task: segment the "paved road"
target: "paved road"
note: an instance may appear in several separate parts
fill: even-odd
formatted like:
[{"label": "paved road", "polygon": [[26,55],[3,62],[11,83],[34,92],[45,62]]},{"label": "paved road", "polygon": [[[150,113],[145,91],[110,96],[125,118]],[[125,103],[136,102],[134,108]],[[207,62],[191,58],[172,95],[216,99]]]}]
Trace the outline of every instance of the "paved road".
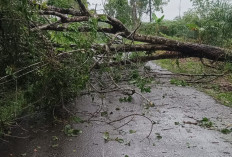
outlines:
[{"label": "paved road", "polygon": [[[76,137],[66,137],[59,126],[55,126],[52,128],[44,129],[34,136],[24,140],[16,140],[14,144],[8,144],[4,146],[0,152],[6,156],[11,152],[14,156],[25,153],[29,156],[40,157],[125,157],[187,157],[232,157],[232,134],[222,134],[219,130],[225,128],[232,123],[232,109],[224,106],[218,103],[211,97],[191,87],[181,87],[169,84],[169,78],[157,78],[152,87],[151,93],[145,94],[146,97],[154,102],[155,106],[148,109],[144,106],[145,100],[138,95],[134,95],[131,103],[126,102],[120,103],[119,98],[125,97],[118,92],[108,93],[103,101],[96,94],[93,102],[91,96],[84,96],[75,101],[73,111],[79,111],[78,115],[84,119],[90,116],[82,113],[94,113],[100,108],[102,112],[106,111],[109,116],[103,117],[99,114],[91,120],[97,120],[90,123],[78,124],[72,124],[73,128],[82,130],[84,132]],[[213,123],[213,127],[210,129],[200,125],[199,120],[206,117]],[[153,71],[160,73],[166,73],[168,72],[150,62],[148,64]],[[101,121],[111,121],[133,114],[135,115],[116,122],[109,125]],[[148,139],[144,138],[150,133],[151,127],[151,122],[144,117],[138,115],[144,115],[155,122],[152,132]],[[108,131],[110,141],[105,142],[102,135]],[[58,137],[58,140],[52,140],[52,136]],[[121,139],[116,142],[115,139]]]}]

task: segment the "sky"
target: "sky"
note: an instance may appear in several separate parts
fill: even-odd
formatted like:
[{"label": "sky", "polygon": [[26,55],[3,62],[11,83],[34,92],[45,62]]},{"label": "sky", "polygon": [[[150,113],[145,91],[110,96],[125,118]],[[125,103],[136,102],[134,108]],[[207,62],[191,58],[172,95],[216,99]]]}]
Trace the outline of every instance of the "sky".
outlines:
[{"label": "sky", "polygon": [[[167,5],[163,7],[164,11],[164,13],[162,14],[158,12],[156,13],[158,17],[162,17],[160,16],[165,15],[165,19],[170,20],[174,19],[175,17],[179,16],[179,11],[181,16],[183,16],[184,12],[185,12],[191,8],[192,8],[192,2],[191,4],[190,0],[169,0],[171,1]],[[95,7],[97,3],[97,11],[102,13],[103,11],[103,5],[105,2],[105,0],[88,0],[89,4],[90,2],[90,7],[91,9],[95,8]],[[142,21],[147,22],[149,21],[149,17],[147,16],[143,16]]]}]

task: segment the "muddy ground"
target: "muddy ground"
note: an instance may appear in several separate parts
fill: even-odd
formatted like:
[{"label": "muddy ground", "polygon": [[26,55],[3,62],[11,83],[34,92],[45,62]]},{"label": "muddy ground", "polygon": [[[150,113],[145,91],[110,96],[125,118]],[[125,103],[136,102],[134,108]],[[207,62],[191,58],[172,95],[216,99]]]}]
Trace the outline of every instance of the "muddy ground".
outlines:
[{"label": "muddy ground", "polygon": [[[141,96],[134,94],[132,97],[132,102],[119,102],[119,99],[125,96],[118,92],[112,92],[102,96],[95,94],[94,97],[85,95],[77,99],[72,105],[72,112],[83,119],[89,119],[91,123],[72,123],[70,127],[83,131],[75,137],[65,135],[63,125],[56,125],[34,129],[34,133],[28,133],[23,129],[21,129],[22,134],[16,135],[22,137],[31,136],[24,139],[11,139],[10,142],[1,142],[0,147],[0,157],[4,157],[13,156],[18,157],[22,156],[35,157],[175,157],[232,157],[232,133],[224,134],[219,130],[226,129],[231,130],[232,118],[232,108],[227,107],[220,104],[211,97],[191,87],[182,87],[169,84],[169,78],[165,77],[157,78],[152,85],[151,93],[144,94],[144,96],[154,102],[154,106],[146,106],[146,101]],[[169,72],[150,62],[148,64],[154,72],[161,73],[167,73]],[[116,121],[110,124],[105,123],[120,119],[126,117],[120,121]],[[201,122],[202,118],[208,119],[208,122]]]}]

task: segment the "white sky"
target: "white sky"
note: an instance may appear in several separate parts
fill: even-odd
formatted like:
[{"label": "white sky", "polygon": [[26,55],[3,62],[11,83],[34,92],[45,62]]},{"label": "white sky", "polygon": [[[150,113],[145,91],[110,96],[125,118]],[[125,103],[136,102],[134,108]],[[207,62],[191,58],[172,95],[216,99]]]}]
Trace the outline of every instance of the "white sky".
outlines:
[{"label": "white sky", "polygon": [[[190,0],[169,0],[171,1],[167,5],[162,8],[164,8],[164,12],[163,14],[165,15],[165,19],[167,19],[171,20],[178,16],[179,16],[180,1],[181,3],[181,9],[180,14],[181,16],[188,10],[192,7],[192,2],[191,4]],[[88,1],[90,4],[90,9],[95,8],[96,3],[97,5],[97,11],[103,11],[103,5],[105,1],[106,0],[88,0]],[[143,21],[149,21],[149,17],[147,16],[143,16]],[[157,13],[158,18],[159,17],[163,15],[161,13]]]}]

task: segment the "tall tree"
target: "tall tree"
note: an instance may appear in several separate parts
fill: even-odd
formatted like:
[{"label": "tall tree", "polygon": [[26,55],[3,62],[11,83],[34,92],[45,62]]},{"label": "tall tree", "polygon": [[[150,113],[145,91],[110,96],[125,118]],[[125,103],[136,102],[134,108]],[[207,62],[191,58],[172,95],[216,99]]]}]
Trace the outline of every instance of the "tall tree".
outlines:
[{"label": "tall tree", "polygon": [[139,22],[137,21],[141,21],[141,18],[143,14],[149,14],[150,20],[151,23],[152,19],[152,13],[155,11],[159,11],[163,12],[163,6],[167,4],[170,1],[168,0],[125,0],[108,0],[106,6],[105,4],[105,9],[106,9],[108,14],[119,19],[125,24],[125,22],[133,23],[135,24]]},{"label": "tall tree", "polygon": [[163,6],[167,4],[169,4],[167,3],[171,0],[147,0],[146,7],[147,8],[146,11],[149,15],[150,22],[152,22],[152,13],[155,11],[159,11],[163,12]]},{"label": "tall tree", "polygon": [[125,24],[131,24],[132,22],[131,9],[132,11],[131,5],[130,7],[127,0],[108,0],[106,6],[105,4],[105,9],[108,15],[116,18],[123,22]]}]

